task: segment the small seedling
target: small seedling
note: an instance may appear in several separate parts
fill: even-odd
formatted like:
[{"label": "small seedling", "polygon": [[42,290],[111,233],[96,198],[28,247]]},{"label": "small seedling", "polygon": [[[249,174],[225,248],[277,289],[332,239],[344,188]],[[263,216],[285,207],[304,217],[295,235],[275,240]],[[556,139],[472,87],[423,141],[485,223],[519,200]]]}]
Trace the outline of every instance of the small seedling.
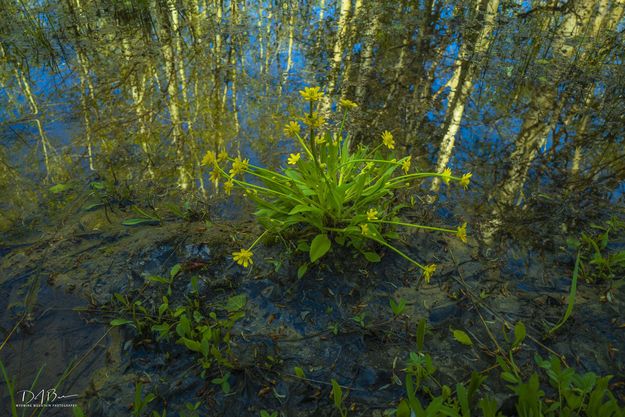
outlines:
[{"label": "small seedling", "polygon": [[364,329],[366,327],[365,320],[366,313],[362,313],[353,317],[352,316],[352,320],[356,322],[360,327]]},{"label": "small seedling", "polygon": [[211,381],[212,383],[220,386],[224,394],[229,394],[231,387],[229,382],[230,374],[231,373],[227,372],[221,377],[217,378],[215,378]]},{"label": "small seedling", "polygon": [[332,395],[334,402],[335,407],[339,412],[341,417],[347,417],[347,407],[344,405],[345,397],[343,397],[343,393],[341,387],[335,379],[331,379],[332,389]]},{"label": "small seedling", "polygon": [[402,298],[401,298],[397,301],[391,298],[389,301],[390,306],[394,315],[397,316],[401,315],[405,310],[406,306],[406,300]]}]

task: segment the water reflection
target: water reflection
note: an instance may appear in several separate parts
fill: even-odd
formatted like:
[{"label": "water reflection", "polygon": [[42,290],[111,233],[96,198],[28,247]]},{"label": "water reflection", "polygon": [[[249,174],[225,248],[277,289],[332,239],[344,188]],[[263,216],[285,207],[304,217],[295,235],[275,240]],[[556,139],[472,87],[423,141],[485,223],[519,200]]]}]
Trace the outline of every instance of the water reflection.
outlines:
[{"label": "water reflection", "polygon": [[[371,141],[388,128],[424,169],[441,171],[445,166],[475,172],[474,179],[485,186],[479,200],[493,199],[508,207],[523,201],[524,186],[541,184],[528,178],[565,175],[587,187],[592,178],[580,174],[595,168],[621,173],[613,161],[603,161],[595,145],[606,135],[616,135],[609,150],[616,150],[623,136],[615,130],[613,109],[622,107],[610,86],[620,69],[613,66],[614,34],[622,19],[622,4],[606,1],[606,9],[595,9],[576,4],[574,10],[539,11],[531,2],[521,5],[500,4],[499,0],[410,2],[350,0],[287,1],[163,0],[86,2],[79,0],[30,2],[7,0],[1,4],[0,81],[2,88],[0,175],[7,197],[3,208],[16,209],[32,198],[33,185],[64,183],[94,171],[100,177],[136,183],[150,181],[211,193],[199,162],[208,149],[260,154],[272,165],[280,163],[288,148],[281,129],[299,104],[296,91],[307,85],[322,85],[327,93],[320,110],[328,113],[338,98],[349,98],[361,105],[350,127],[360,141]],[[552,29],[555,23],[592,28],[595,38],[581,37],[578,30]],[[535,43],[550,33],[564,49],[554,52]],[[547,172],[533,172],[537,160],[551,167]],[[560,71],[564,62],[576,66],[578,73]],[[485,192],[499,182],[505,193]],[[16,212],[2,221],[10,223],[20,217]]]}]

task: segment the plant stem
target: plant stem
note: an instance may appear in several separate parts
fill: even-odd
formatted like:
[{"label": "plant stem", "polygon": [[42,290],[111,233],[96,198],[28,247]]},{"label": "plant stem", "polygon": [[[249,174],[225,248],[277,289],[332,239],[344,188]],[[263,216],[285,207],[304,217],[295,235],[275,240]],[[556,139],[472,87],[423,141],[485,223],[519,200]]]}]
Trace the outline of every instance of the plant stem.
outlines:
[{"label": "plant stem", "polygon": [[415,224],[400,222],[392,221],[376,220],[372,220],[371,223],[376,223],[391,224],[400,226],[411,227],[421,229],[431,230],[436,231],[447,232],[456,234],[457,230],[442,228],[431,226],[426,226]]}]

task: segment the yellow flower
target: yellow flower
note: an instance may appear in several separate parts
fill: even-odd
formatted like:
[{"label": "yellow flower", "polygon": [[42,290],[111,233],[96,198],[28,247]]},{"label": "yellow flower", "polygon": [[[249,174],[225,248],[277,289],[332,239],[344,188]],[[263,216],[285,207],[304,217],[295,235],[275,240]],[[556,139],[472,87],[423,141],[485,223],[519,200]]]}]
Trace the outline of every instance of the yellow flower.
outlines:
[{"label": "yellow flower", "polygon": [[394,149],[395,147],[395,142],[392,133],[388,131],[384,131],[382,134],[382,140],[384,145],[389,149]]},{"label": "yellow flower", "polygon": [[215,188],[217,188],[219,183],[220,175],[220,173],[217,167],[211,171],[209,177],[210,175],[210,180],[214,185]]},{"label": "yellow flower", "polygon": [[402,168],[405,174],[407,174],[410,168],[411,164],[411,156],[406,157],[402,163]]},{"label": "yellow flower", "polygon": [[305,90],[301,90],[300,93],[303,98],[308,101],[313,102],[320,100],[323,96],[323,92],[320,91],[320,87],[307,87],[303,89]]},{"label": "yellow flower", "polygon": [[368,224],[360,224],[361,231],[362,235],[367,236],[369,235],[369,229]]},{"label": "yellow flower", "polygon": [[238,252],[234,252],[232,253],[234,261],[246,268],[254,263],[252,259],[253,254],[250,250],[244,249],[242,249]]},{"label": "yellow flower", "polygon": [[452,174],[452,172],[450,168],[445,168],[442,174],[442,178],[446,185],[447,183],[447,186],[450,182]]},{"label": "yellow flower", "polygon": [[423,269],[423,276],[426,283],[427,284],[431,283],[430,282],[431,277],[435,272],[437,268],[436,264],[430,264]]},{"label": "yellow flower", "polygon": [[303,121],[305,124],[312,128],[318,128],[324,125],[325,121],[325,119],[316,112],[313,112],[312,115],[308,115],[304,116]]},{"label": "yellow flower", "polygon": [[229,173],[233,176],[243,172],[248,169],[249,163],[249,159],[244,159],[243,161],[240,157],[236,157],[234,161],[232,163],[232,167]]},{"label": "yellow flower", "polygon": [[466,222],[462,224],[464,225],[458,227],[457,230],[457,235],[460,240],[465,243],[467,243],[467,234],[466,227],[467,229],[467,224]]},{"label": "yellow flower", "polygon": [[201,162],[201,165],[209,165],[213,164],[217,161],[217,157],[215,152],[213,151],[207,151],[203,158]]},{"label": "yellow flower", "polygon": [[298,162],[301,157],[301,154],[299,153],[295,154],[290,154],[290,156],[287,161],[289,165],[294,165]]},{"label": "yellow flower", "polygon": [[346,110],[351,109],[358,107],[358,105],[354,102],[350,100],[346,99],[340,99],[339,104],[340,107]]},{"label": "yellow flower", "polygon": [[319,145],[326,143],[326,139],[325,136],[321,135],[318,135],[315,139],[315,143]]},{"label": "yellow flower", "polygon": [[218,154],[217,159],[217,161],[220,162],[226,161],[228,158],[228,153],[224,150],[223,150]]},{"label": "yellow flower", "polygon": [[288,136],[294,137],[300,134],[301,127],[299,123],[295,121],[290,121],[289,123],[285,125],[284,130],[283,130],[285,135]]},{"label": "yellow flower", "polygon": [[470,172],[465,174],[461,177],[460,184],[461,185],[463,186],[465,190],[468,189],[469,183],[470,183],[470,179],[472,176],[472,172],[471,174]]},{"label": "yellow flower", "polygon": [[367,214],[367,218],[369,221],[376,220],[378,219],[377,214],[378,216],[378,212],[377,210],[372,208],[373,209],[369,209],[366,214]]},{"label": "yellow flower", "polygon": [[234,184],[232,179],[230,179],[224,183],[224,190],[229,197],[231,194],[232,189],[234,185]]}]

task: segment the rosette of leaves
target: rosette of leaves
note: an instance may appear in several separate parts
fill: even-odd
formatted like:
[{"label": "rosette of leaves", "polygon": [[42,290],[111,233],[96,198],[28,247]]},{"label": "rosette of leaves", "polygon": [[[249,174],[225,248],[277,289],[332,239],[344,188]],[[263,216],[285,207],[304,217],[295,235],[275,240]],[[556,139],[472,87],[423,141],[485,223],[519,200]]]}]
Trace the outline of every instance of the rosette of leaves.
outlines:
[{"label": "rosette of leaves", "polygon": [[[243,189],[246,195],[257,204],[256,217],[268,233],[281,234],[292,230],[297,237],[296,246],[299,250],[308,252],[309,260],[300,267],[298,275],[303,275],[310,264],[317,262],[337,245],[351,248],[373,263],[380,260],[378,249],[385,247],[395,252],[421,269],[427,281],[435,269],[435,265],[423,265],[407,255],[394,244],[399,238],[396,227],[411,227],[453,233],[466,242],[466,224],[454,229],[443,228],[402,222],[397,214],[405,205],[398,201],[397,190],[415,187],[415,181],[430,177],[441,177],[444,182],[457,181],[467,187],[471,173],[455,178],[448,169],[443,173],[428,173],[410,172],[411,156],[397,158],[394,154],[394,141],[390,132],[384,132],[378,146],[372,149],[366,146],[353,144],[349,135],[343,130],[348,111],[356,105],[348,100],[341,100],[342,121],[335,129],[327,128],[325,119],[314,111],[314,103],[323,95],[317,87],[303,90],[301,95],[309,102],[308,113],[285,126],[285,133],[296,140],[297,152],[290,155],[286,168],[276,171],[245,163],[244,170],[239,169],[240,164],[229,171],[215,163],[214,170],[229,183]],[[234,164],[241,158],[227,159]],[[300,122],[308,127],[302,132]],[[248,254],[259,239],[247,250]]]}]

